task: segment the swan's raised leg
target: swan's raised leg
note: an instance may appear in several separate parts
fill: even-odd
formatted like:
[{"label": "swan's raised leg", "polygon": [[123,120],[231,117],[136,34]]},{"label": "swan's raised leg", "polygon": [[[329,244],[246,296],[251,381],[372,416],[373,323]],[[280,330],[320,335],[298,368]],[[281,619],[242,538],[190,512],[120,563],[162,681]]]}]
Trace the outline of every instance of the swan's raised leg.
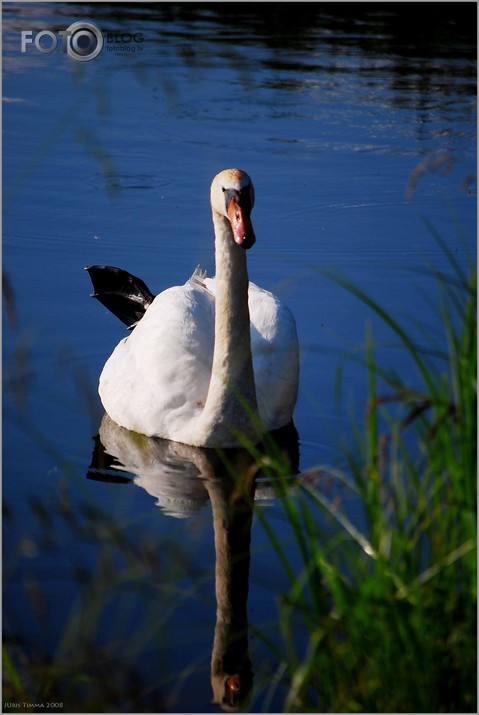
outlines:
[{"label": "swan's raised leg", "polygon": [[144,282],[126,271],[117,267],[109,266],[94,265],[86,267],[92,282],[94,290],[92,296],[98,300],[117,317],[131,329],[140,321],[146,310],[155,298]]}]

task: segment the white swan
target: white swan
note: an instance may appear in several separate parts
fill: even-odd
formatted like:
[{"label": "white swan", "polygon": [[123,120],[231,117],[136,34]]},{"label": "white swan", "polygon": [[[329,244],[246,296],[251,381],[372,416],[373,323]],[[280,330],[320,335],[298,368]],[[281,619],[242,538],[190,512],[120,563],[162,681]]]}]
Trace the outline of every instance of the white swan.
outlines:
[{"label": "white swan", "polygon": [[[135,316],[140,318],[131,334],[120,342],[106,363],[100,377],[99,394],[105,410],[114,421],[125,428],[150,436],[156,436],[195,446],[212,447],[231,447],[240,445],[245,438],[257,442],[263,432],[279,428],[291,422],[297,396],[299,369],[299,353],[295,322],[290,310],[271,293],[248,281],[246,251],[256,241],[249,214],[254,202],[254,189],[249,175],[238,169],[228,169],[218,174],[211,184],[211,202],[215,235],[216,278],[207,278],[198,268],[184,285],[169,288],[154,298],[142,282],[117,269],[136,285],[136,292],[122,283],[121,298],[136,304]],[[114,310],[124,322],[129,322],[118,310]],[[95,267],[89,269],[95,287],[93,275]],[[96,297],[110,307],[97,292]]]}]

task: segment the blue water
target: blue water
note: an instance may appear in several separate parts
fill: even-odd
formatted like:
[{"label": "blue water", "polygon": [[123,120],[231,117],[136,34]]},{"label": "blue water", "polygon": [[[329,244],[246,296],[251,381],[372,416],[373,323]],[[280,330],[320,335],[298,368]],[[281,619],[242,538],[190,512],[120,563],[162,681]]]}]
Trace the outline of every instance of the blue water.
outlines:
[{"label": "blue water", "polygon": [[[123,711],[212,711],[209,663],[215,621],[214,554],[209,498],[203,493],[189,520],[163,514],[156,497],[127,478],[122,484],[86,478],[102,414],[95,387],[104,361],[124,334],[122,324],[92,299],[86,264],[116,264],[141,277],[154,292],[185,282],[197,264],[214,273],[209,185],[217,171],[234,165],[246,169],[255,183],[256,203],[252,217],[258,242],[248,256],[251,280],[278,294],[295,314],[301,347],[301,385],[295,420],[300,442],[300,469],[341,459],[338,444],[351,433],[351,415],[363,416],[367,377],[359,364],[346,360],[343,373],[343,408],[337,410],[334,385],[338,362],[364,344],[366,326],[371,324],[381,360],[404,373],[413,385],[417,378],[394,337],[364,305],[318,271],[334,268],[358,283],[399,320],[419,319],[440,336],[441,324],[424,295],[434,298],[433,282],[417,271],[433,263],[446,273],[451,270],[422,218],[430,220],[461,262],[464,242],[475,252],[476,191],[475,20],[466,4],[447,4],[426,25],[412,8],[345,9],[317,4],[283,4],[272,14],[265,4],[244,7],[167,3],[163,5],[8,3],[3,4],[4,272],[4,501],[15,517],[6,520],[4,617],[8,634],[22,635],[29,651],[61,652],[62,635],[82,594],[78,572],[101,573],[105,533],[92,525],[88,504],[124,524],[125,539],[162,552],[161,570],[126,595],[121,585],[93,591],[100,602],[95,643],[117,642],[122,667],[137,667],[151,689],[143,700],[123,694],[114,703]],[[81,63],[60,50],[44,55],[31,44],[21,53],[21,30],[62,29],[79,20],[93,21],[106,33],[119,31],[132,42],[107,43],[97,59]],[[250,626],[272,621],[277,595],[284,592],[288,583],[257,520],[253,522],[249,601]],[[257,675],[275,670],[274,656],[254,637],[249,650]],[[296,558],[279,506],[271,499],[268,507],[292,559]],[[160,573],[172,588],[155,588]],[[74,528],[75,520],[87,520],[88,528]],[[69,701],[65,713],[83,707]],[[410,177],[423,166],[414,188]]]}]

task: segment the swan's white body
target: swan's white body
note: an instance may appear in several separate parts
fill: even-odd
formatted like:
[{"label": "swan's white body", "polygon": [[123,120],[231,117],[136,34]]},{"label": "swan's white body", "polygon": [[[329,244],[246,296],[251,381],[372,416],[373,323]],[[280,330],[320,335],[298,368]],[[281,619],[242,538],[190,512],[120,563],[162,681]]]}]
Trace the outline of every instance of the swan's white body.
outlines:
[{"label": "swan's white body", "polygon": [[[194,426],[205,406],[211,377],[215,335],[215,278],[200,281],[195,274],[185,285],[169,288],[157,296],[133,332],[118,345],[106,364],[100,378],[100,396],[108,414],[120,425],[149,436],[160,436],[189,444],[194,443]],[[258,411],[267,430],[275,429],[290,423],[296,401],[297,381],[291,377],[297,375],[298,354],[295,322],[291,312],[273,294],[249,283],[249,305],[251,325],[251,342]]]},{"label": "swan's white body", "polygon": [[[167,289],[155,298],[131,334],[120,342],[106,363],[100,378],[99,393],[106,411],[113,420],[125,428],[150,436],[157,436],[196,446],[238,446],[244,436],[257,442],[263,432],[282,427],[291,421],[297,395],[299,362],[295,321],[289,309],[272,294],[248,281],[245,252],[226,212],[215,211],[214,183],[221,177],[224,184],[226,172],[222,172],[212,184],[212,201],[216,240],[216,278],[206,278],[197,270],[185,284]],[[249,178],[244,172],[229,170],[235,180],[233,184],[243,188]],[[245,236],[251,225],[247,216],[240,227]]]}]

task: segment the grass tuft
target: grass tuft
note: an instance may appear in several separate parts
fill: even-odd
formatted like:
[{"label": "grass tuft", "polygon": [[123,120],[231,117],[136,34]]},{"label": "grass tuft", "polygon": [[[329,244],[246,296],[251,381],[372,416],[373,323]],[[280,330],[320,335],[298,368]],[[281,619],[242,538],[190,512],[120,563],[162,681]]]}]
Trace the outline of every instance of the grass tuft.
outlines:
[{"label": "grass tuft", "polygon": [[[476,712],[476,599],[476,435],[477,391],[476,268],[469,259],[465,269],[443,239],[433,232],[451,270],[451,279],[432,269],[439,292],[437,315],[443,327],[439,350],[418,344],[414,334],[360,288],[335,272],[320,271],[350,292],[376,314],[400,340],[420,378],[412,388],[398,374],[378,364],[372,331],[367,332],[363,359],[368,374],[368,401],[364,425],[356,427],[354,443],[343,446],[347,467],[341,481],[342,499],[330,498],[324,485],[339,474],[322,467],[301,475],[301,487],[293,494],[278,490],[302,558],[301,569],[295,569],[268,521],[268,513],[258,514],[290,579],[290,591],[279,603],[279,617],[284,645],[277,671],[287,688],[284,712]],[[293,636],[299,625],[307,635],[300,642]],[[351,498],[356,506],[351,515]]]}]

